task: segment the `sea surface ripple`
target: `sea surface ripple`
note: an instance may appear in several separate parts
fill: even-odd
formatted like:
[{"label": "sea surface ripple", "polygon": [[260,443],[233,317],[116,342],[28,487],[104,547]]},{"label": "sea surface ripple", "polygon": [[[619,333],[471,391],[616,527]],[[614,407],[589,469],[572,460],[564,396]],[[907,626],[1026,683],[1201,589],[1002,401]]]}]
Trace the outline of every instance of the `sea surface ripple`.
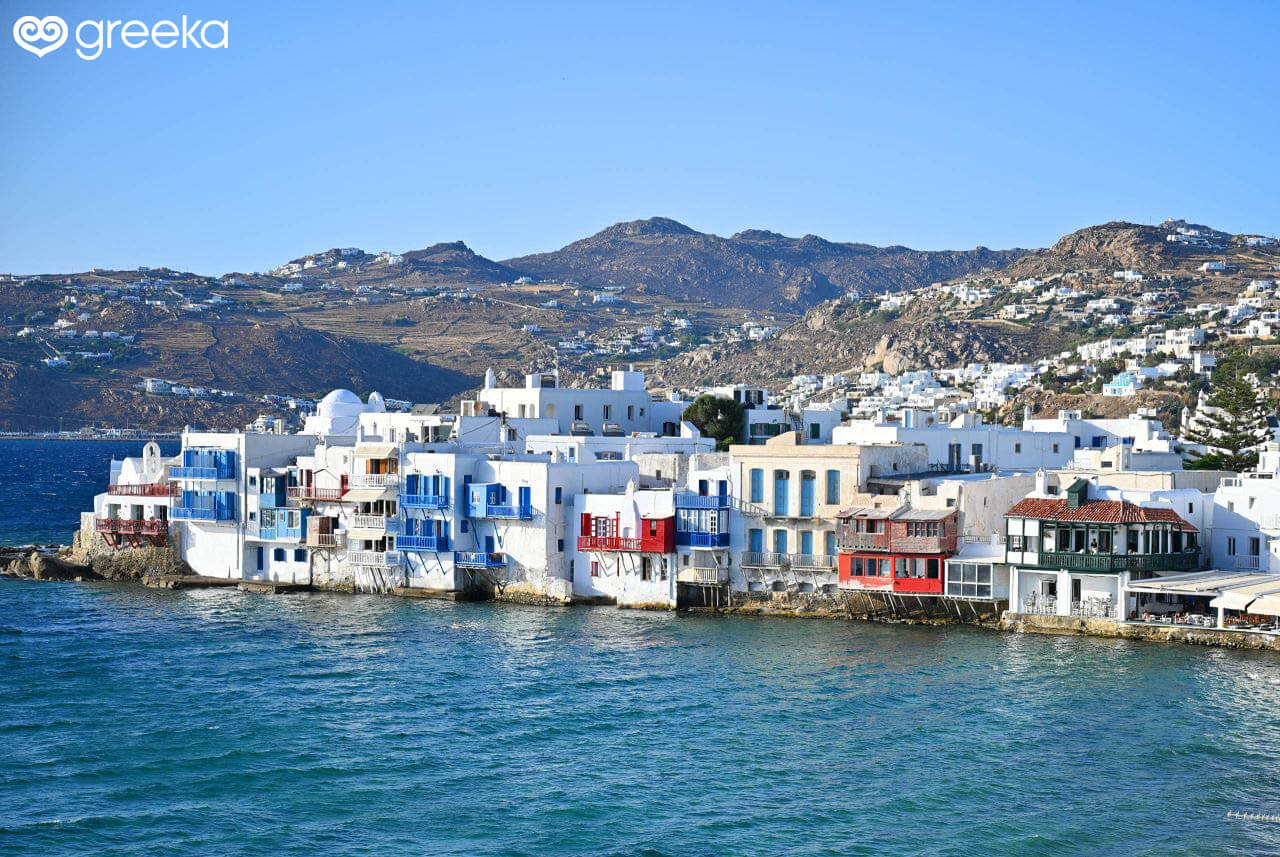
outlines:
[{"label": "sea surface ripple", "polygon": [[0,854],[103,854],[810,855],[1251,855],[1280,853],[1280,825],[1226,819],[1228,809],[1280,814],[1280,660],[1275,655],[1123,641],[1014,635],[964,628],[922,628],[846,622],[699,617],[598,608],[550,609],[322,594],[267,596],[220,590],[168,592],[130,586],[0,581]]}]

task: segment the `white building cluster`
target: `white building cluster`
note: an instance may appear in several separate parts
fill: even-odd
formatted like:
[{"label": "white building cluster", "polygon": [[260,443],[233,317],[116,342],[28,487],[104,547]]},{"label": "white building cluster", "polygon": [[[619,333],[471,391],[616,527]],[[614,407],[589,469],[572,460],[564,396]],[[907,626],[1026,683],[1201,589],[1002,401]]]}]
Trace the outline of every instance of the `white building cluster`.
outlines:
[{"label": "white building cluster", "polygon": [[[1121,419],[1090,419],[1070,411],[1010,427],[987,424],[977,413],[907,406],[852,418],[836,401],[792,411],[773,404],[766,391],[742,385],[718,391],[782,421],[748,424],[743,441],[722,452],[682,417],[688,400],[650,394],[639,371],[615,370],[606,389],[563,387],[556,372],[528,374],[522,387],[497,388],[492,379],[455,414],[390,411],[376,392],[364,401],[344,389],[327,394],[298,431],[185,432],[178,456],[164,460],[153,445],[139,458],[116,462],[86,524],[113,548],[168,543],[202,577],[454,597],[484,595],[558,603],[594,601],[649,607],[721,606],[740,599],[859,593],[869,598],[984,604],[1018,613],[1110,617],[1128,622],[1195,621],[1253,632],[1271,613],[1270,592],[1280,593],[1280,445],[1266,445],[1256,474],[1183,471],[1180,453],[1159,422],[1139,414]],[[927,373],[906,381],[918,391],[933,389]],[[883,391],[888,379],[874,374],[857,382]],[[1256,598],[1225,598],[1238,583]]]}]

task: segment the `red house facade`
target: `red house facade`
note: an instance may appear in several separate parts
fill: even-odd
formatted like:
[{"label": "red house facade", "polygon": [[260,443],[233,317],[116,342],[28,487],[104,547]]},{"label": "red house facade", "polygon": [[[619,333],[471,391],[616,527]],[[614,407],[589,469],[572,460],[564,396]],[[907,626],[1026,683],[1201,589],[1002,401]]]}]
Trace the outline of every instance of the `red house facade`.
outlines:
[{"label": "red house facade", "polygon": [[[619,512],[611,516],[583,513],[580,517],[580,527],[578,541],[578,550],[584,552],[617,551],[666,554],[675,552],[675,516],[659,518],[640,517],[634,522],[623,522]],[[630,534],[639,533],[638,537]]]},{"label": "red house facade", "polygon": [[958,519],[955,509],[933,510],[902,507],[892,510],[857,507],[842,511],[837,517],[838,583],[841,589],[879,591],[919,595],[942,595],[944,591],[944,561],[956,553]]}]

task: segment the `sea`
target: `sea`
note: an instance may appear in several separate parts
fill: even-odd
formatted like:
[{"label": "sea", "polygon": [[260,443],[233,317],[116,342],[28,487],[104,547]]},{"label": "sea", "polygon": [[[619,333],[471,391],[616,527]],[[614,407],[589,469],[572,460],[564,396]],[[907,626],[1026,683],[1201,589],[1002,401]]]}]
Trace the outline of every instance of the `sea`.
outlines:
[{"label": "sea", "polygon": [[[1275,655],[1148,642],[1006,634],[968,627],[922,627],[808,619],[697,616],[603,608],[533,608],[327,593],[270,596],[225,590],[161,591],[123,585],[0,580],[0,855],[1280,855],[1280,823],[1231,818],[1229,812],[1280,815],[1280,658]],[[102,481],[108,446],[22,446],[26,484],[61,485],[75,467]],[[43,541],[72,521],[91,485],[61,493],[70,508],[43,499],[48,527],[18,540]],[[41,518],[13,508],[27,494],[6,496],[5,533],[22,533]]]}]

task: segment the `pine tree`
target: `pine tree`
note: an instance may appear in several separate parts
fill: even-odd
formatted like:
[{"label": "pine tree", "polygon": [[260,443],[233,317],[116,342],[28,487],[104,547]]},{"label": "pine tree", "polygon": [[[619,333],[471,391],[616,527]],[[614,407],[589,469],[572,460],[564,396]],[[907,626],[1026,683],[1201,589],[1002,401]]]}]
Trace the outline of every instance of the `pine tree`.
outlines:
[{"label": "pine tree", "polygon": [[1264,399],[1247,379],[1243,370],[1236,361],[1225,361],[1214,372],[1207,405],[1214,410],[1198,413],[1196,423],[1185,435],[1187,440],[1208,447],[1205,453],[1191,453],[1192,459],[1187,465],[1189,469],[1206,469],[1242,472],[1257,466],[1259,446],[1271,437],[1267,421],[1269,411]]},{"label": "pine tree", "polygon": [[732,399],[705,394],[700,396],[684,411],[683,418],[696,426],[704,436],[716,439],[718,451],[726,451],[731,443],[739,442],[744,423],[744,411],[741,404]]}]

